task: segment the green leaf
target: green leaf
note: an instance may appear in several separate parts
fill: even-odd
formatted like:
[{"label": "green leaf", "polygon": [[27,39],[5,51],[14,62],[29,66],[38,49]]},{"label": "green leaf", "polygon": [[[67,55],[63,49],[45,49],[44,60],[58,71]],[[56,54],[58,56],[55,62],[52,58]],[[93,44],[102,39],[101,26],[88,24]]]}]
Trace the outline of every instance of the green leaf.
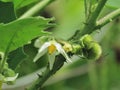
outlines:
[{"label": "green leaf", "polygon": [[0,24],[0,37],[1,35],[0,42],[0,51],[5,52],[7,48],[8,50],[9,48],[9,52],[18,48],[19,47],[24,46],[22,45],[26,44],[32,40],[32,39],[45,34],[47,34],[49,33],[45,33],[43,30],[51,26],[51,24],[47,23],[53,19],[46,19],[41,17],[37,17],[31,18],[33,17],[29,18],[18,20],[15,21],[7,24]]},{"label": "green leaf", "polygon": [[106,5],[112,8],[120,8],[120,0],[114,0],[116,1],[112,0],[108,0]]},{"label": "green leaf", "polygon": [[5,2],[12,2],[14,0],[0,0],[0,1]]},{"label": "green leaf", "polygon": [[16,69],[16,68],[19,64],[20,63],[28,56],[23,52],[23,48],[21,47],[9,53],[8,58],[8,60],[7,60],[9,64],[9,67],[14,70]]},{"label": "green leaf", "polygon": [[65,60],[66,61],[65,57],[64,57],[60,54],[55,57],[55,61],[53,65],[52,72],[53,74],[57,72],[64,64]]},{"label": "green leaf", "polygon": [[5,3],[0,1],[0,23],[7,23],[16,19],[16,16],[15,16],[13,3],[9,2]]},{"label": "green leaf", "polygon": [[15,9],[17,9],[21,8],[30,4],[35,3],[41,0],[15,0],[13,1]]}]

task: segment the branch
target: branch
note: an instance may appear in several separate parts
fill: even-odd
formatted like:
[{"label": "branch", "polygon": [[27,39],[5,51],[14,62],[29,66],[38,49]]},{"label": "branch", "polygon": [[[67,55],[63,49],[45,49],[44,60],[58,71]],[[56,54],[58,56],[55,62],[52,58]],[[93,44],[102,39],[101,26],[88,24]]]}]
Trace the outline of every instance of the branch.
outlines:
[{"label": "branch", "polygon": [[87,33],[88,33],[88,34],[92,32],[94,27],[96,23],[96,21],[100,13],[104,6],[107,1],[108,0],[100,0],[100,3],[99,1],[98,5],[95,10],[91,15],[89,19],[86,23],[88,25],[84,25],[86,26],[84,27],[82,33],[81,34],[83,35]]},{"label": "branch", "polygon": [[40,11],[49,4],[54,1],[56,0],[43,0],[41,1],[33,7],[31,8],[20,17],[19,19],[21,19],[32,16],[38,12],[39,11]]},{"label": "branch", "polygon": [[112,19],[116,19],[120,14],[120,8],[116,10],[107,15],[101,19],[96,22],[96,26],[95,29],[98,29],[110,22],[114,20]]},{"label": "branch", "polygon": [[108,0],[100,0],[98,3],[98,4],[94,12],[92,12],[89,18],[86,22],[86,24],[83,29],[81,33],[81,31],[76,35],[75,39],[79,39],[81,36],[87,34],[85,33],[90,34],[92,32],[96,24],[96,21],[100,13],[104,6],[107,1]]},{"label": "branch", "polygon": [[43,84],[52,74],[48,67],[47,67],[45,72],[44,73],[41,77],[38,75],[39,77],[33,84],[33,85],[29,88],[25,90],[39,90],[42,86]]},{"label": "branch", "polygon": [[56,56],[54,64],[52,70],[49,69],[49,64],[46,69],[46,70],[41,77],[40,77],[34,82],[32,86],[27,89],[28,90],[40,90],[44,83],[54,74],[61,68],[62,68],[63,64],[64,66],[65,58],[60,54]]}]

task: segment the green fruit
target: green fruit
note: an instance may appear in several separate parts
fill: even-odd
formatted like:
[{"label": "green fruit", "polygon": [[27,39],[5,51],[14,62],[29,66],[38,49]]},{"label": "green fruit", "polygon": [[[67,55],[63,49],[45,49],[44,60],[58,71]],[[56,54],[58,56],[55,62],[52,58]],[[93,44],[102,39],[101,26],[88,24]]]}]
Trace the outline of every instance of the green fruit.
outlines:
[{"label": "green fruit", "polygon": [[91,48],[87,49],[84,48],[83,51],[83,55],[88,59],[95,60],[99,58],[101,56],[102,52],[101,46],[97,43],[93,42],[95,43],[91,43]]}]

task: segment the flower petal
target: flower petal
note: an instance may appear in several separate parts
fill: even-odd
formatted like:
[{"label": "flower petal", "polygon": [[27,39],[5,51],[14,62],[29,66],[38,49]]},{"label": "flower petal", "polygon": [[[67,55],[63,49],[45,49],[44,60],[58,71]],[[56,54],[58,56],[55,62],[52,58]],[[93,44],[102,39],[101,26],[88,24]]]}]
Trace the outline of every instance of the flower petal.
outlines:
[{"label": "flower petal", "polygon": [[4,78],[4,81],[14,81],[18,76],[18,72],[16,75],[12,77],[8,77]]},{"label": "flower petal", "polygon": [[47,47],[51,45],[49,42],[47,42],[43,44],[40,49],[39,49],[37,54],[33,60],[33,62],[35,62],[42,56],[47,52]]},{"label": "flower petal", "polygon": [[51,45],[51,43],[49,42],[45,42],[47,43],[44,43],[41,47],[38,52],[40,53],[46,49],[47,47]]},{"label": "flower petal", "polygon": [[73,62],[71,60],[66,53],[62,47],[59,43],[55,43],[55,45],[59,53],[60,53],[66,58],[67,62]]},{"label": "flower petal", "polygon": [[49,60],[49,64],[50,70],[52,70],[55,60],[56,53],[55,52],[52,54],[48,55]]},{"label": "flower petal", "polygon": [[45,49],[45,50],[39,53],[38,51],[38,53],[33,60],[33,62],[35,62],[47,52],[47,49]]}]

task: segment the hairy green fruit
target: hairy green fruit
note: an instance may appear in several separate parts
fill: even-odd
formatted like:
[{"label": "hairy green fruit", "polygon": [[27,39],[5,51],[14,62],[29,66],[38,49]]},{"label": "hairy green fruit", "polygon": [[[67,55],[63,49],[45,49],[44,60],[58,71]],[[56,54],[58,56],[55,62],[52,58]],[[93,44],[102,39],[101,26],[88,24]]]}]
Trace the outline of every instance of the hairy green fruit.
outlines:
[{"label": "hairy green fruit", "polygon": [[102,50],[100,45],[96,42],[95,41],[91,36],[92,35],[87,35],[89,34],[85,35],[80,39],[80,43],[82,47],[83,54],[87,59],[91,59],[92,61],[92,59],[96,60],[97,59],[101,56]]},{"label": "hairy green fruit", "polygon": [[91,44],[91,48],[88,49],[86,48],[83,49],[83,55],[88,59],[95,60],[99,58],[101,56],[102,52],[102,51],[101,47],[98,43],[94,42],[92,43]]}]

